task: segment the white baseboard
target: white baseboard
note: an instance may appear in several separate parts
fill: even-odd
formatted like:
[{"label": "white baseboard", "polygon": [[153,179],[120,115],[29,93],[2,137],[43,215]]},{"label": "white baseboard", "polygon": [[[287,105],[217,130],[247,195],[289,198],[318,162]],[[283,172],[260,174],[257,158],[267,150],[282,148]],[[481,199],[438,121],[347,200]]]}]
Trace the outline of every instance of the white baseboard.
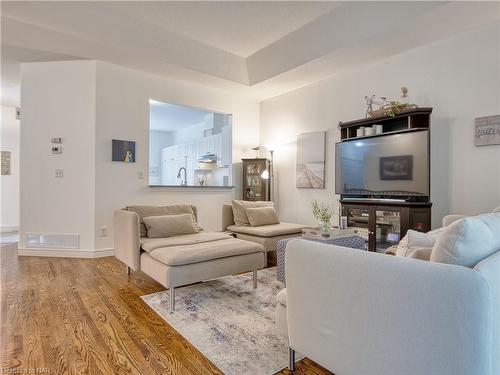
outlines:
[{"label": "white baseboard", "polygon": [[18,256],[29,256],[52,257],[57,257],[80,258],[96,258],[112,256],[114,255],[114,248],[92,250],[88,249],[57,249],[45,248],[41,249],[27,248],[18,248]]},{"label": "white baseboard", "polygon": [[3,226],[1,227],[0,228],[0,233],[13,233],[18,232],[19,228],[18,226]]}]

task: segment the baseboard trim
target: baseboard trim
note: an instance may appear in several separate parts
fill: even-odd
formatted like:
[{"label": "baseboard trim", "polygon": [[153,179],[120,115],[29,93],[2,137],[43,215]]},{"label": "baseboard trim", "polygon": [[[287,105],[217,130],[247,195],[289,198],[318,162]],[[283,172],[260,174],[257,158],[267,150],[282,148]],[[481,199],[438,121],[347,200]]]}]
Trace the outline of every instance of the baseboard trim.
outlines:
[{"label": "baseboard trim", "polygon": [[96,258],[112,256],[114,255],[114,248],[92,250],[88,249],[57,249],[45,248],[41,249],[25,248],[18,248],[18,256],[26,256],[49,257],[56,257],[79,258]]},{"label": "baseboard trim", "polygon": [[11,233],[18,232],[19,228],[18,226],[3,226],[1,227],[0,228],[0,233]]}]

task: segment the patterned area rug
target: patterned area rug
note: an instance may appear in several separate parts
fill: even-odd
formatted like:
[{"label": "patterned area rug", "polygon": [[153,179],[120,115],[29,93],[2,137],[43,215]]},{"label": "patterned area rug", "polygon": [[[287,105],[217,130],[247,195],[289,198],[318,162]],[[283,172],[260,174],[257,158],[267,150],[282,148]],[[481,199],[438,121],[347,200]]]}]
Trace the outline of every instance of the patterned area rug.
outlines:
[{"label": "patterned area rug", "polygon": [[232,277],[232,276],[177,289],[176,294],[176,312],[169,315],[169,291],[160,292],[142,297],[145,302],[220,369],[227,375],[245,374],[262,375],[272,374],[288,365],[288,349],[287,340],[278,333],[275,323],[276,294],[285,286],[276,277],[276,267],[258,271],[258,287],[255,291],[252,286],[252,273]]}]

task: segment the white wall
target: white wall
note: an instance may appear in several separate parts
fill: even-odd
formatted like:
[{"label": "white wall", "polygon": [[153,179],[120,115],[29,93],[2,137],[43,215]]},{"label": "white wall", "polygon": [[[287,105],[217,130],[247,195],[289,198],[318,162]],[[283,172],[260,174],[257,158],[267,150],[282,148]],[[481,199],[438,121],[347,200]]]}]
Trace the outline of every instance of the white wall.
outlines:
[{"label": "white wall", "polygon": [[0,210],[1,214],[0,225],[1,232],[17,231],[19,226],[19,186],[20,174],[19,169],[20,151],[20,121],[16,119],[16,107],[1,106],[1,151],[11,151],[11,175],[2,175],[0,187],[1,203]]},{"label": "white wall", "polygon": [[[95,108],[96,100],[95,61],[74,61],[67,62],[31,63],[22,65],[21,100],[22,115],[21,120],[20,240],[19,245],[21,249],[26,247],[25,237],[27,233],[80,234],[80,252],[94,250],[94,219],[95,155]],[[63,153],[59,155],[51,153],[51,137],[63,137]],[[55,178],[55,169],[64,169],[64,178]]]},{"label": "white wall", "polygon": [[[190,203],[199,206],[199,224],[208,229],[219,229],[221,225],[221,206],[241,194],[241,188],[220,190],[152,189],[148,187],[149,141],[149,99],[178,103],[233,114],[233,153],[238,183],[241,178],[240,158],[248,155],[259,139],[259,103],[197,86],[181,83],[95,61],[73,61],[67,62],[33,63],[22,65],[21,93],[23,112],[21,142],[21,233],[20,248],[26,248],[25,233],[80,233],[80,253],[90,257],[96,251],[113,248],[112,218],[113,210],[131,204],[151,204]],[[136,140],[136,163],[111,162],[111,139]],[[63,137],[63,155],[51,155],[50,137]],[[55,168],[64,169],[64,178],[54,178]],[[102,227],[107,227],[108,236],[100,237]],[[144,178],[138,179],[138,171],[143,172]]]},{"label": "white wall", "polygon": [[[96,179],[95,222],[96,228],[104,226],[109,229],[109,237],[96,237],[96,248],[100,249],[112,247],[112,211],[117,208],[133,204],[155,204],[190,203],[199,206],[199,220],[202,227],[220,231],[222,205],[241,195],[241,157],[253,155],[250,149],[259,143],[259,103],[198,86],[178,82],[104,63],[97,62],[96,166]],[[165,188],[149,189],[147,175],[148,165],[149,105],[149,99],[207,109],[213,111],[233,114],[233,182],[238,185],[236,189],[219,190],[205,189],[201,190],[171,189]],[[110,147],[112,138],[136,140],[136,163],[132,164],[110,162]],[[145,180],[138,180],[137,171],[144,171]]]},{"label": "white wall", "polygon": [[[500,146],[475,147],[473,137],[474,117],[500,114],[500,23],[496,22],[475,31],[438,42],[383,60],[269,100],[261,103],[261,143],[272,142],[283,143],[275,152],[280,214],[283,220],[313,223],[309,202],[314,199],[335,204],[337,198],[334,194],[334,143],[339,140],[338,122],[364,117],[365,105],[363,96],[373,94],[397,98],[401,85],[409,88],[410,101],[422,106],[434,106],[432,117],[431,172],[431,192],[433,205],[433,225],[438,226],[443,215],[450,213],[460,213],[473,214],[488,211],[500,204]],[[327,130],[327,182],[325,190],[295,189],[296,137],[300,132]]]}]

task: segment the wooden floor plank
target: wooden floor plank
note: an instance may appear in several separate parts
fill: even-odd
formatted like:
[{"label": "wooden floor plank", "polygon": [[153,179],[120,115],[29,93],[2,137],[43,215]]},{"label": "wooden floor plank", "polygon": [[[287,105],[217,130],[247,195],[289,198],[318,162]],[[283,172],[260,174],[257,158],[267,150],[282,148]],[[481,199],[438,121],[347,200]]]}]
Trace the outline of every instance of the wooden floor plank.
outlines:
[{"label": "wooden floor plank", "polygon": [[[141,272],[126,273],[124,265],[112,257],[93,259],[51,258],[41,257],[17,257],[16,244],[0,247],[1,292],[0,297],[0,337],[0,369],[33,369],[48,368],[52,374],[223,374],[208,359],[154,312],[139,296],[165,290],[163,286]],[[296,374],[308,374],[317,375],[330,373],[306,358],[298,364]],[[289,374],[286,369],[278,374]]]}]

